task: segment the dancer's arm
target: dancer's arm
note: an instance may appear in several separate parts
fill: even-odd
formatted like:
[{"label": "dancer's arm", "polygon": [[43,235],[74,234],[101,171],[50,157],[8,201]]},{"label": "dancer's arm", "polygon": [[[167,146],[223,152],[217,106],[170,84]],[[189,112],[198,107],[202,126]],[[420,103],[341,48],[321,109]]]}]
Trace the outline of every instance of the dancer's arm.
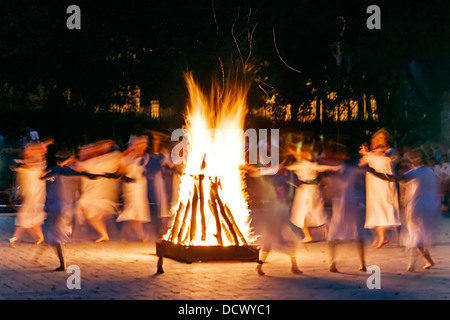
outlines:
[{"label": "dancer's arm", "polygon": [[127,176],[125,174],[115,173],[106,173],[98,176],[111,179],[120,179],[125,182],[128,183],[135,182],[135,179]]},{"label": "dancer's arm", "polygon": [[44,180],[49,180],[53,178],[57,175],[68,176],[84,176],[89,178],[90,179],[95,179],[101,177],[102,175],[93,174],[85,171],[80,172],[76,171],[69,167],[54,167],[47,171],[46,171],[44,175],[39,179]]},{"label": "dancer's arm", "polygon": [[325,165],[317,164],[315,166],[315,170],[317,170],[319,172],[334,172],[338,171],[342,169],[342,166],[338,165],[340,166]]},{"label": "dancer's arm", "polygon": [[377,172],[376,170],[369,166],[364,167],[364,169],[368,172],[369,172],[379,178],[386,181],[397,182],[402,182],[407,181],[412,179],[414,177],[410,176],[407,172],[406,174],[395,175],[384,173]]}]

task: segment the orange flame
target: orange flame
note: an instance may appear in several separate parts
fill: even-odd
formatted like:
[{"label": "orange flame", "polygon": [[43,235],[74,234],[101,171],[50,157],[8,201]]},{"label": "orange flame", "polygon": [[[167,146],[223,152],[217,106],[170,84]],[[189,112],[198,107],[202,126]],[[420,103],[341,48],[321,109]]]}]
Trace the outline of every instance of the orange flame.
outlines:
[{"label": "orange flame", "polygon": [[[237,226],[240,237],[239,243],[248,241],[252,234],[250,226],[250,211],[248,207],[243,173],[240,169],[245,163],[245,148],[244,123],[247,110],[246,99],[247,89],[241,85],[234,85],[226,88],[222,91],[214,85],[209,96],[205,95],[194,80],[192,74],[188,73],[185,77],[189,94],[189,99],[185,116],[186,128],[186,150],[187,154],[184,171],[181,177],[179,196],[179,202],[172,208],[175,218],[172,227],[163,238],[178,244],[187,245],[236,245],[227,229],[226,223],[222,218],[218,219],[217,214],[222,208],[217,207],[217,212],[212,205],[215,191],[228,212],[232,215],[231,220]],[[184,209],[193,203],[198,203],[189,210]],[[196,202],[199,196],[203,196],[203,201]]]}]

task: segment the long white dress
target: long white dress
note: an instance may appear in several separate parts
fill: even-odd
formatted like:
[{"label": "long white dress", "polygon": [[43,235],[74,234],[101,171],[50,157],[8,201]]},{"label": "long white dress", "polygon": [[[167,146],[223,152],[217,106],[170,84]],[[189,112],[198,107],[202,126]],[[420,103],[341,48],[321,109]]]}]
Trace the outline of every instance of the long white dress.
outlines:
[{"label": "long white dress", "polygon": [[[398,193],[396,183],[380,179],[371,173],[366,173],[366,213],[365,228],[370,229],[380,226],[389,227],[401,225],[399,210]],[[381,155],[370,154],[366,156],[368,165],[380,173],[393,174],[394,170],[392,161],[389,157]]]},{"label": "long white dress", "polygon": [[46,186],[45,181],[41,180],[40,178],[43,174],[45,167],[45,163],[19,167],[14,169],[17,173],[17,183],[19,187],[19,193],[23,199],[21,205],[18,210],[15,220],[15,225],[25,228],[31,228],[43,224],[46,217],[44,209],[46,194]]},{"label": "long white dress", "polygon": [[150,209],[147,194],[147,180],[144,174],[145,166],[148,160],[148,155],[137,157],[131,154],[123,157],[120,164],[126,168],[126,175],[136,180],[133,182],[126,182],[122,184],[123,208],[117,219],[118,222],[129,221],[151,222]]},{"label": "long white dress", "polygon": [[[302,184],[296,188],[291,213],[291,222],[298,227],[302,228],[305,227],[315,227],[324,225],[327,220],[323,205],[323,201],[319,187],[317,184]],[[289,167],[291,168],[298,177],[298,179],[304,181],[313,180],[317,178],[319,173],[317,169],[318,164],[304,159],[300,162],[295,163]]]},{"label": "long white dress", "polygon": [[405,197],[405,225],[406,229],[401,238],[403,243],[407,247],[430,247],[432,243],[432,238],[433,232],[437,226],[440,210],[440,201],[438,187],[438,182],[435,174],[431,168],[427,167],[418,167],[408,171],[403,175],[406,179],[403,184],[406,190]]},{"label": "long white dress", "polygon": [[[81,186],[81,195],[78,201],[78,204],[86,218],[90,219],[96,216],[101,216],[107,214],[114,214],[118,211],[117,204],[119,200],[119,181],[115,179],[97,178],[99,179],[90,179],[86,177],[82,177]],[[119,157],[121,153],[117,151],[113,152],[110,152],[78,163],[78,169],[84,171],[95,174],[114,173],[119,169]]]}]

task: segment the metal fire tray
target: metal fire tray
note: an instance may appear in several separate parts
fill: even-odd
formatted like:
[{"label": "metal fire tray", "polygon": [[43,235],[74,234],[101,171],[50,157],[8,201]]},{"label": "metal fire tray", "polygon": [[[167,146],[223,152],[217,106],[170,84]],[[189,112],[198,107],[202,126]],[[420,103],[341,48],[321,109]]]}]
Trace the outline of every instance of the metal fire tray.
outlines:
[{"label": "metal fire tray", "polygon": [[186,246],[163,240],[163,241],[156,243],[156,252],[158,256],[168,257],[178,261],[189,263],[201,261],[203,262],[212,261],[230,261],[253,262],[257,262],[259,259],[259,248],[255,246],[244,245],[240,246]]}]

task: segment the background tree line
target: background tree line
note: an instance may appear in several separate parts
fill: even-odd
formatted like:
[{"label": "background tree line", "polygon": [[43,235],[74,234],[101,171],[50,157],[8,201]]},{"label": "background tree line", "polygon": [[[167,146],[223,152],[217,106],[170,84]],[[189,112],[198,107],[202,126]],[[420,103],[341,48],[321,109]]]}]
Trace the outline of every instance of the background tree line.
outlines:
[{"label": "background tree line", "polygon": [[[320,0],[276,1],[269,0],[127,1],[92,2],[80,1],[76,4],[81,8],[81,30],[68,30],[66,25],[68,1],[6,0],[0,3],[0,114],[2,121],[0,131],[5,135],[17,135],[27,127],[33,127],[50,136],[57,132],[67,139],[85,133],[94,137],[123,134],[137,123],[158,127],[180,126],[187,95],[182,73],[190,70],[206,90],[214,78],[219,84],[232,78],[244,79],[250,84],[249,107],[260,107],[271,97],[276,97],[272,108],[283,117],[284,105],[291,104],[291,114],[308,114],[310,101],[323,99],[325,109],[333,109],[337,103],[351,99],[357,100],[361,109],[363,96],[376,98],[378,119],[364,119],[360,111],[357,121],[337,124],[325,115],[320,122],[318,113],[310,123],[300,124],[294,115],[285,127],[334,133],[337,129],[349,135],[355,130],[359,132],[382,126],[401,132],[421,130],[423,135],[435,139],[439,134],[440,114],[445,103],[445,93],[450,90],[450,23],[448,19],[450,8],[444,0],[418,2],[381,0],[374,3],[365,0],[329,1]],[[138,115],[111,115],[108,108],[113,104],[124,105],[131,95],[116,93],[134,90],[137,85],[140,89],[142,104],[157,98],[163,107],[168,105],[180,115],[165,122],[144,119]],[[366,28],[367,6],[377,4],[381,9],[381,30],[370,30]],[[341,61],[336,60],[337,42],[342,50]],[[335,101],[329,101],[327,95],[336,92]],[[253,125],[261,125],[262,119],[251,119]]]}]

